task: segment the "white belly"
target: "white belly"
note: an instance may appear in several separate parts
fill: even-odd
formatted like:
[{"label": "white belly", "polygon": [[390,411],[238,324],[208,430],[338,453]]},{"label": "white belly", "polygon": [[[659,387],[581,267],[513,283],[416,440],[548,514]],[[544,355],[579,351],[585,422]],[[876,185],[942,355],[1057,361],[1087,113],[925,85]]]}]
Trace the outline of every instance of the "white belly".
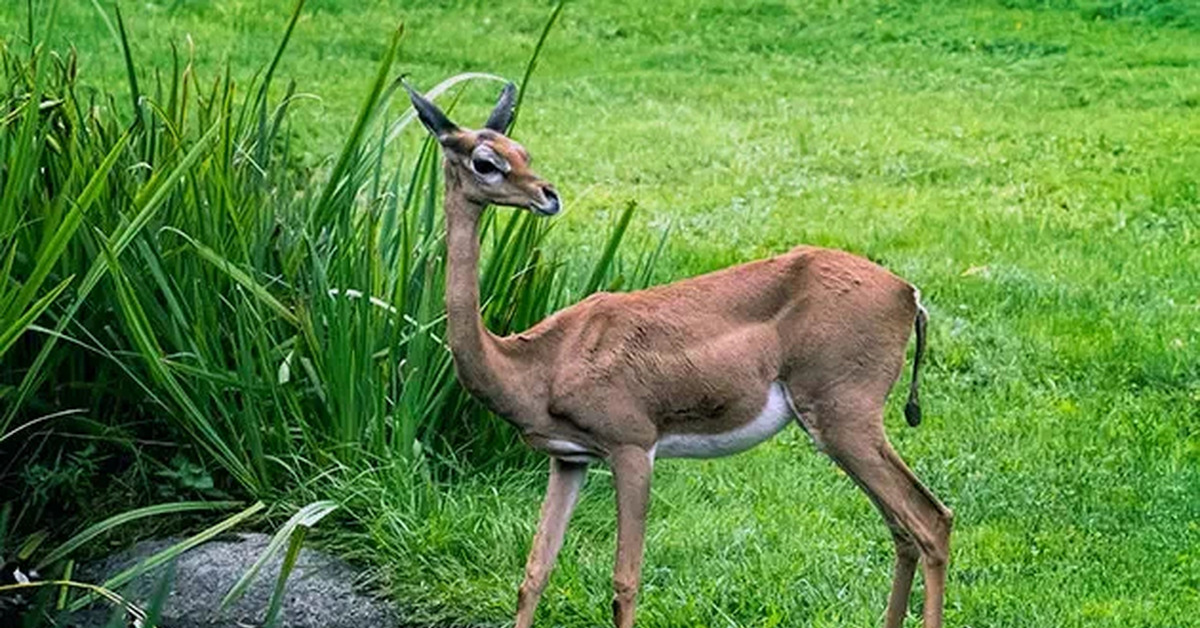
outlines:
[{"label": "white belly", "polygon": [[778,382],[772,382],[766,403],[755,419],[728,432],[711,434],[670,434],[662,436],[656,444],[656,457],[712,458],[735,454],[753,447],[771,438],[783,429],[794,417],[783,386]]},{"label": "white belly", "polygon": [[551,439],[546,444],[546,450],[551,456],[568,462],[583,463],[587,463],[594,462],[597,458],[583,446],[570,441],[555,439]]}]

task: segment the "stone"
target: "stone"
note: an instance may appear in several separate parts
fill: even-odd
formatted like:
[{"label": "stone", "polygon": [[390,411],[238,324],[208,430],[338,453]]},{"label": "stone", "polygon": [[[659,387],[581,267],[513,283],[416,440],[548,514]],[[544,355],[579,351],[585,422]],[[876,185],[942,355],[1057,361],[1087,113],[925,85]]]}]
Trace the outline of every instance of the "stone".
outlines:
[{"label": "stone", "polygon": [[[217,613],[222,598],[265,550],[270,538],[263,534],[239,534],[214,540],[182,554],[175,562],[171,589],[158,622],[166,628],[242,628],[262,625],[285,551],[266,563],[242,598],[222,613]],[[300,554],[286,586],[277,628],[366,628],[399,626],[393,605],[358,590],[364,573],[344,561],[316,550],[305,548]],[[180,539],[169,538],[142,542],[125,551],[85,565],[77,572],[77,580],[98,583],[177,543]],[[163,567],[136,579],[119,592],[145,610],[168,569]],[[99,606],[74,615],[72,622],[78,628],[104,628],[112,615],[112,607]]]}]

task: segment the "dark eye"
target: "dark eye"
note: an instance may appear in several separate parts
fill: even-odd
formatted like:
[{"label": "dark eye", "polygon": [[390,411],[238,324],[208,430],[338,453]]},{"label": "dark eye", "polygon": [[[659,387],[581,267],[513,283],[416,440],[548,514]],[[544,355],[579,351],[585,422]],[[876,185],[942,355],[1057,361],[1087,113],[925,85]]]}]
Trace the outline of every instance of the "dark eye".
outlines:
[{"label": "dark eye", "polygon": [[489,175],[501,172],[495,164],[488,160],[479,158],[472,159],[472,167],[479,175]]}]

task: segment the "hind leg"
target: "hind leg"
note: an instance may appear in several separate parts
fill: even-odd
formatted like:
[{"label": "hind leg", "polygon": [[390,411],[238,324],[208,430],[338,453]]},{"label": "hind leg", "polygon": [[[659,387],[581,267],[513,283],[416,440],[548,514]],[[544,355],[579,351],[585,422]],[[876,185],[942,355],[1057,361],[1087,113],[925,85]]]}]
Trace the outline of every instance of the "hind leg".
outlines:
[{"label": "hind leg", "polygon": [[902,625],[917,561],[919,556],[925,582],[924,628],[942,628],[945,571],[948,559],[952,514],[917,478],[889,444],[882,429],[882,411],[878,404],[850,402],[821,405],[817,412],[814,437],[823,448],[867,494],[880,511],[893,533],[896,546],[896,559],[892,591],[889,600],[885,627],[896,628]]},{"label": "hind leg", "polygon": [[920,555],[919,550],[903,531],[893,529],[896,556],[893,575],[892,589],[890,594],[886,613],[885,628],[901,628],[908,609],[908,600],[912,585],[915,571]]}]

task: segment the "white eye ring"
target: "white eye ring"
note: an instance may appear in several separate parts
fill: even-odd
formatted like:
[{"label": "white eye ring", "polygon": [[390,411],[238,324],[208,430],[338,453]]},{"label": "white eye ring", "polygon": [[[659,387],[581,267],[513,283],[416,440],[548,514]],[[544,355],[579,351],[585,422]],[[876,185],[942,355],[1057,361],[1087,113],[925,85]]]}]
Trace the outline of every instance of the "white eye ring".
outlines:
[{"label": "white eye ring", "polygon": [[498,184],[511,169],[507,161],[490,147],[485,144],[478,147],[470,157],[469,166],[473,173],[483,182],[490,185]]},{"label": "white eye ring", "polygon": [[472,158],[471,163],[472,170],[477,174],[486,178],[490,177],[497,174],[502,174],[501,170],[495,163],[488,159],[479,156]]}]

